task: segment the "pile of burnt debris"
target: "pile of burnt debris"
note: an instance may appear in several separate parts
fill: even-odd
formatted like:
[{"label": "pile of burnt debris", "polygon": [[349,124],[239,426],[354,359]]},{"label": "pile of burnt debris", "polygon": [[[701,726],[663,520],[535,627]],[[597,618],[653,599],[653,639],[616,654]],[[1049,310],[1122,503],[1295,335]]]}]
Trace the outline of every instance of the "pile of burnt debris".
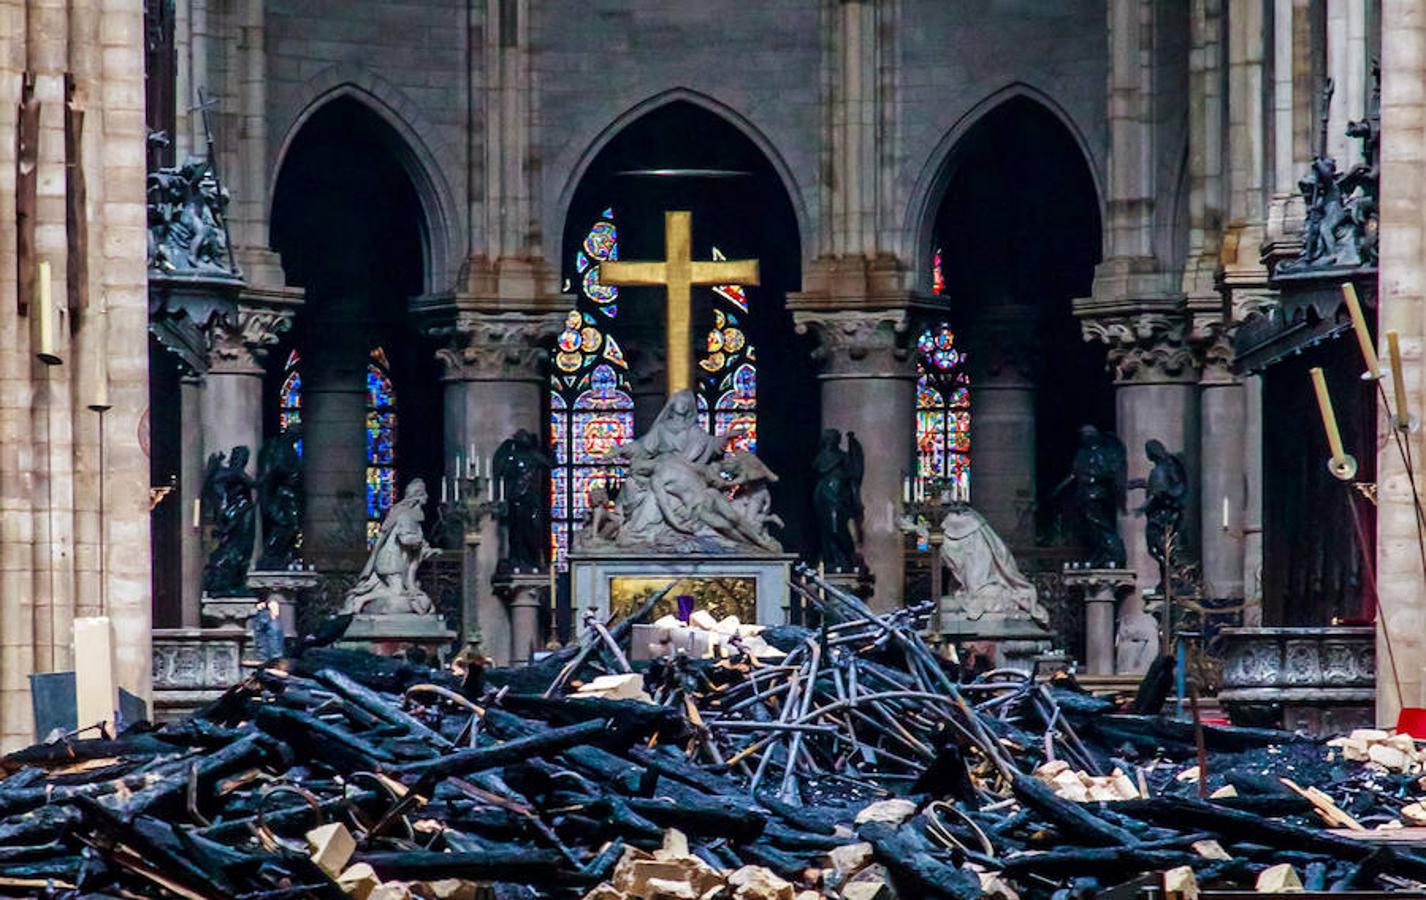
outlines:
[{"label": "pile of burnt debris", "polygon": [[[632,672],[633,625],[655,602],[609,628],[587,617],[584,640],[526,668],[449,671],[315,645],[270,663],[195,715],[159,728],[133,728],[113,739],[63,740],[34,746],[0,760],[0,896],[89,896],[443,898],[588,897],[603,900],[784,900],[905,898],[1209,896],[1217,890],[1413,891],[1426,885],[1426,853],[1405,840],[1426,822],[1420,755],[1411,739],[1366,731],[1332,743],[1124,711],[1077,689],[1072,680],[1040,681],[996,671],[962,684],[957,668],[921,641],[917,608],[881,615],[829,586],[806,600],[821,606],[822,626],[753,629],[729,623],[710,658],[680,652]],[[1133,702],[1156,706],[1165,692],[1160,671]]]}]

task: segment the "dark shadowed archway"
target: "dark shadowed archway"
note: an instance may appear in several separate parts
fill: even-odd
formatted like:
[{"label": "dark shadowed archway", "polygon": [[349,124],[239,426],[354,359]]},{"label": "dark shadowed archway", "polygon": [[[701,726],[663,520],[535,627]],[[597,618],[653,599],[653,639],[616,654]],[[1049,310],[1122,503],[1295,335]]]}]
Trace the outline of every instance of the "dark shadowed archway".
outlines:
[{"label": "dark shadowed archway", "polygon": [[[290,142],[275,184],[270,245],[280,253],[288,281],[305,289],[305,305],[296,320],[290,348],[276,361],[270,379],[269,434],[301,419],[307,497],[303,555],[323,568],[351,568],[364,558],[368,532],[409,479],[419,476],[431,481],[441,473],[439,381],[432,350],[408,316],[408,299],[422,292],[430,230],[411,177],[404,167],[399,135],[371,109],[352,97],[338,97],[311,114]],[[294,371],[301,387],[294,401]]]}]

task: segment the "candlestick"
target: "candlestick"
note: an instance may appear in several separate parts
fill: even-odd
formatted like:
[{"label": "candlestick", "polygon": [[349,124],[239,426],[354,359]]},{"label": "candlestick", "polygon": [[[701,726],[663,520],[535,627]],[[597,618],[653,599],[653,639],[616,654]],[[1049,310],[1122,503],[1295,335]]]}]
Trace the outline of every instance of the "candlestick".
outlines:
[{"label": "candlestick", "polygon": [[1395,419],[1396,428],[1409,431],[1411,416],[1407,395],[1399,339],[1399,332],[1393,329],[1386,332],[1389,360],[1392,377],[1396,408]]},{"label": "candlestick", "polygon": [[1367,369],[1366,376],[1373,379],[1381,377],[1380,366],[1372,336],[1361,308],[1354,284],[1347,282],[1342,285],[1342,289]]},{"label": "candlestick", "polygon": [[1321,367],[1313,367],[1310,371],[1330,452],[1329,468],[1335,476],[1343,480],[1348,480],[1356,473],[1356,460],[1345,452],[1332,403]]}]

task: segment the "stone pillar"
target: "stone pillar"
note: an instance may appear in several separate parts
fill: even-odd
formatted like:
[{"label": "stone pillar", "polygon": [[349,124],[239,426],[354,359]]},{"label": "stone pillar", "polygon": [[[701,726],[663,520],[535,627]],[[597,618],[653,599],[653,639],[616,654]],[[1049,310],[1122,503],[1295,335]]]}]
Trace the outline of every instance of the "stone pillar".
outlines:
[{"label": "stone pillar", "polygon": [[[1382,195],[1379,300],[1382,330],[1399,330],[1408,395],[1417,416],[1423,416],[1423,344],[1426,340],[1426,193],[1426,93],[1426,0],[1382,0],[1380,20],[1391,25],[1383,30],[1382,73],[1382,183],[1392,187]],[[1400,695],[1391,674],[1382,628],[1377,628],[1377,719],[1380,724],[1394,725],[1401,705],[1425,706],[1421,683],[1426,662],[1426,577],[1416,551],[1415,502],[1404,465],[1391,442],[1383,436],[1379,441],[1378,472],[1379,496],[1377,534],[1378,619],[1390,634],[1401,687]],[[1426,484],[1426,429],[1412,433],[1416,484]]]},{"label": "stone pillar", "polygon": [[[453,460],[456,453],[467,454],[472,444],[479,457],[489,462],[499,444],[522,428],[543,436],[545,432],[542,410],[546,383],[542,365],[563,318],[560,313],[500,313],[458,309],[439,316],[426,330],[445,345],[436,352],[443,367],[446,459]],[[489,516],[482,521],[477,559],[477,592],[464,596],[463,620],[464,640],[480,640],[483,651],[501,665],[510,662],[512,636],[509,610],[490,584],[501,554],[498,524]]]},{"label": "stone pillar", "polygon": [[[1362,117],[1366,111],[1368,88],[1367,0],[1326,0],[1327,53],[1326,74],[1334,83],[1328,125],[1328,152],[1337,160],[1339,168],[1344,171],[1357,161],[1356,141],[1346,135],[1347,122]],[[1382,21],[1396,24],[1383,13]]]},{"label": "stone pillar", "polygon": [[1263,475],[1262,452],[1264,434],[1263,427],[1262,377],[1256,375],[1243,378],[1244,404],[1244,499],[1241,522],[1243,559],[1244,597],[1245,605],[1243,623],[1246,627],[1262,626],[1263,514]]},{"label": "stone pillar", "polygon": [[[200,627],[201,620],[202,571],[206,562],[201,525],[195,523],[195,506],[200,500],[205,470],[204,441],[195,439],[183,440],[179,481],[181,524],[181,625],[185,628]],[[184,376],[180,383],[180,422],[186,436],[201,432],[203,419],[203,382],[201,376]]]},{"label": "stone pillar", "polygon": [[364,425],[366,409],[365,375],[369,356],[368,337],[359,329],[347,328],[312,336],[304,346],[302,416],[304,456],[303,469],[306,498],[303,528],[303,556],[320,570],[352,571],[361,565],[365,555],[366,488],[365,481],[366,454]]},{"label": "stone pillar", "polygon": [[[1150,466],[1144,451],[1147,440],[1159,439],[1170,452],[1182,453],[1187,464],[1190,486],[1197,485],[1199,443],[1198,368],[1188,342],[1188,324],[1185,316],[1160,313],[1146,313],[1131,317],[1087,319],[1082,325],[1087,338],[1102,340],[1109,345],[1108,362],[1116,377],[1116,432],[1127,448],[1129,480],[1147,478]],[[1127,552],[1127,567],[1135,572],[1140,586],[1160,584],[1158,565],[1148,553],[1144,517],[1133,512],[1144,503],[1142,490],[1130,493],[1128,511],[1120,515],[1120,530]],[[1181,532],[1189,542],[1197,535],[1197,491],[1192,489]]]},{"label": "stone pillar", "polygon": [[1230,340],[1219,331],[1206,349],[1200,388],[1201,436],[1200,520],[1201,524],[1200,556],[1205,593],[1211,598],[1242,598],[1244,594],[1244,510],[1246,502],[1246,485],[1244,473],[1247,433],[1246,390],[1227,368],[1232,356]]},{"label": "stone pillar", "polygon": [[797,311],[795,318],[799,332],[814,331],[821,345],[816,354],[824,367],[820,375],[823,426],[855,433],[865,449],[866,471],[860,493],[865,511],[861,550],[876,583],[870,605],[879,611],[894,608],[901,603],[904,572],[904,536],[897,524],[901,509],[902,479],[913,470],[914,446],[915,370],[907,340],[911,320],[905,308],[876,311],[850,310],[821,312]]},{"label": "stone pillar", "polygon": [[[285,309],[255,306],[240,303],[237,310],[212,322],[207,335],[209,367],[201,394],[203,462],[213,453],[231,453],[234,447],[245,446],[250,450],[249,473],[256,475],[257,455],[262,443],[263,425],[262,411],[263,381],[268,353],[291,325],[292,311]],[[254,560],[258,555],[261,539],[260,533],[254,545]]]},{"label": "stone pillar", "polygon": [[1033,525],[1022,535],[1027,513],[1034,506],[1036,489],[1036,427],[1034,371],[1039,354],[1036,338],[1036,312],[1033,307],[1004,305],[987,308],[967,330],[970,341],[968,360],[971,376],[971,413],[974,421],[972,503],[998,533],[1008,540],[1033,538]]}]

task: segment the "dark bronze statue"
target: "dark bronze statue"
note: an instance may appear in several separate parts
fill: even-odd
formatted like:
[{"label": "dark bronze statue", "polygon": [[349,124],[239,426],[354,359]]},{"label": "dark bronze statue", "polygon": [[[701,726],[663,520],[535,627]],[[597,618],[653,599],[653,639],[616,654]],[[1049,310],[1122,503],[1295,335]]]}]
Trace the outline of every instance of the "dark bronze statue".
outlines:
[{"label": "dark bronze statue", "polygon": [[1327,151],[1329,108],[1334,86],[1329,78],[1324,85],[1321,96],[1320,129],[1317,146],[1308,174],[1297,182],[1306,202],[1302,250],[1297,258],[1283,262],[1276,270],[1282,275],[1320,269],[1373,267],[1378,263],[1380,109],[1380,71],[1377,65],[1373,70],[1375,84],[1366,118],[1348,123],[1346,134],[1362,142],[1362,161],[1345,172],[1339,171],[1337,162]]},{"label": "dark bronze statue", "polygon": [[181,167],[161,168],[148,174],[147,185],[148,215],[148,252],[150,269],[167,274],[198,273],[236,275],[229,251],[224,217],[229,195],[216,179],[209,161],[190,157]]},{"label": "dark bronze statue", "polygon": [[1117,516],[1124,509],[1127,469],[1127,455],[1123,444],[1114,434],[1107,434],[1090,425],[1080,428],[1080,444],[1074,456],[1071,472],[1054,493],[1070,488],[1069,504],[1079,540],[1088,555],[1086,561],[1095,568],[1123,568],[1127,563],[1124,543],[1118,532]]},{"label": "dark bronze statue", "polygon": [[301,440],[298,430],[293,428],[267,440],[259,454],[258,498],[263,528],[263,549],[258,565],[259,569],[269,571],[287,569],[296,559],[304,506],[301,460],[298,448]]},{"label": "dark bronze statue", "polygon": [[847,433],[846,449],[842,450],[842,436],[840,430],[828,428],[823,431],[818,452],[813,462],[813,469],[818,479],[814,487],[812,502],[817,525],[818,559],[829,569],[850,569],[860,564],[852,525],[861,521],[863,509],[859,494],[864,471],[864,458],[862,448],[854,433]]},{"label": "dark bronze statue", "polygon": [[520,429],[497,448],[492,467],[492,474],[498,481],[503,498],[503,517],[507,532],[507,556],[501,563],[518,570],[536,570],[543,567],[548,553],[549,529],[546,513],[545,477],[553,465],[552,460],[541,450],[539,438],[525,429]]},{"label": "dark bronze statue", "polygon": [[255,540],[256,514],[253,498],[254,481],[246,472],[250,452],[247,446],[236,446],[226,460],[223,453],[215,453],[210,456],[203,488],[203,501],[213,522],[214,545],[203,574],[203,588],[208,595],[216,597],[233,596],[244,592],[246,575],[252,558]]},{"label": "dark bronze statue", "polygon": [[[1130,488],[1141,488],[1145,490],[1145,503],[1137,511],[1145,516],[1147,546],[1152,557],[1162,565],[1176,563],[1180,557],[1181,527],[1189,489],[1187,468],[1180,454],[1170,453],[1159,440],[1149,440],[1144,448],[1152,466],[1148,479],[1136,479],[1128,484]],[[1174,537],[1172,559],[1168,551],[1169,536]]]}]

